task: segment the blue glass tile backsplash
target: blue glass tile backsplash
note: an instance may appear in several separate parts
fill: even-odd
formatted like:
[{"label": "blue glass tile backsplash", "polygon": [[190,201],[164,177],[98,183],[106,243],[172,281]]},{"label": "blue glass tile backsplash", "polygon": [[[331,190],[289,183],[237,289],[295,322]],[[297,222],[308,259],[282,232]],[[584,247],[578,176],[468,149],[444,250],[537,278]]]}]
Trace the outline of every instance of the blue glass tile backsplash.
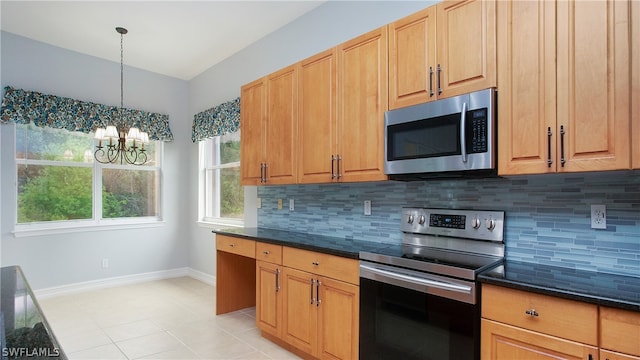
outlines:
[{"label": "blue glass tile backsplash", "polygon": [[[263,227],[337,236],[377,242],[398,243],[402,240],[399,226],[401,206],[418,207],[505,210],[505,233],[507,259],[636,276],[640,276],[640,171],[542,175],[484,179],[435,180],[405,183],[392,181],[372,183],[265,186],[257,188],[263,205],[258,211],[258,226]],[[607,206],[607,230],[595,230],[590,228],[590,207],[593,203]],[[372,200],[372,215],[365,216],[363,210],[363,200]],[[295,199],[295,211],[289,211],[289,199]],[[277,199],[283,199],[283,209],[277,209]]]}]

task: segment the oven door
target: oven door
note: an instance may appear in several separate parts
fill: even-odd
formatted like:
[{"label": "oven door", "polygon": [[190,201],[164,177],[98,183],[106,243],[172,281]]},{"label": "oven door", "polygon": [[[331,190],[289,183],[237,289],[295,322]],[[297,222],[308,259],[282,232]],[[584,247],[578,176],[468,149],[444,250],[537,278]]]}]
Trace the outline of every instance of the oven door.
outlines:
[{"label": "oven door", "polygon": [[490,89],[477,92],[385,112],[385,173],[390,175],[473,170],[489,170],[495,168],[495,158],[493,154],[494,130],[494,91]]},{"label": "oven door", "polygon": [[442,282],[441,276],[433,279],[431,275],[398,268],[399,273],[389,266],[361,261],[360,280],[360,359],[416,359],[429,360],[458,359],[462,360],[479,359],[479,334],[480,314],[478,305],[441,296],[443,291],[459,294],[475,294],[475,286],[464,281],[453,280],[453,283]]}]

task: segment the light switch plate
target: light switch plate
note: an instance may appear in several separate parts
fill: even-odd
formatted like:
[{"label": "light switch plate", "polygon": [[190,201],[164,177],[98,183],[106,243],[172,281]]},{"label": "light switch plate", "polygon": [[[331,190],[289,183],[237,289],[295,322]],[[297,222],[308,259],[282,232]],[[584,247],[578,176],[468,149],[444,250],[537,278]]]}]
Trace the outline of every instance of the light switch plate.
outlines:
[{"label": "light switch plate", "polygon": [[294,199],[289,199],[289,211],[294,211]]},{"label": "light switch plate", "polygon": [[262,200],[261,198],[257,198],[257,207],[259,210],[262,206]]},{"label": "light switch plate", "polygon": [[607,229],[606,218],[606,205],[591,205],[591,229]]},{"label": "light switch plate", "polygon": [[278,210],[281,210],[283,207],[283,201],[280,197],[277,202],[277,206]]},{"label": "light switch plate", "polygon": [[364,215],[371,215],[371,201],[369,200],[365,200],[364,203]]}]

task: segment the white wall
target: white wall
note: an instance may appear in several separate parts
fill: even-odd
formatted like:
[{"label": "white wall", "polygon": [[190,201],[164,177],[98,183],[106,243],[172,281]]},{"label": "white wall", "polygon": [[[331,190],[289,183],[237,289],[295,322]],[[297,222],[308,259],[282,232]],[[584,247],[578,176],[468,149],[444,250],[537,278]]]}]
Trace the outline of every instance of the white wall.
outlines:
[{"label": "white wall", "polygon": [[[192,115],[239,96],[242,85],[284,67],[386,24],[434,4],[437,1],[328,1],[307,14],[274,32],[196,77],[189,82],[190,95],[189,100],[189,110]],[[194,226],[190,257],[190,267],[209,274],[215,274],[215,246],[210,229]],[[249,188],[245,193],[245,213],[247,217],[245,224],[249,226],[257,226],[255,204],[256,188]],[[197,202],[197,144],[191,146],[192,159],[191,198],[194,204]],[[197,208],[192,205],[193,219],[197,216]]]},{"label": "white wall", "polygon": [[[3,266],[21,265],[34,290],[113,277],[188,267],[190,219],[185,210],[192,205],[180,192],[188,187],[189,163],[185,159],[191,156],[190,132],[191,120],[188,114],[188,82],[125,66],[124,83],[125,106],[169,115],[169,122],[176,140],[165,144],[162,196],[165,223],[159,227],[129,230],[113,230],[15,238],[13,232],[16,211],[15,166],[12,125],[0,126],[2,150],[0,164],[3,170],[1,176],[1,262]],[[119,64],[55,47],[2,31],[1,36],[1,85],[111,105],[120,105],[120,87]],[[102,258],[110,258],[109,269],[101,269]]]}]

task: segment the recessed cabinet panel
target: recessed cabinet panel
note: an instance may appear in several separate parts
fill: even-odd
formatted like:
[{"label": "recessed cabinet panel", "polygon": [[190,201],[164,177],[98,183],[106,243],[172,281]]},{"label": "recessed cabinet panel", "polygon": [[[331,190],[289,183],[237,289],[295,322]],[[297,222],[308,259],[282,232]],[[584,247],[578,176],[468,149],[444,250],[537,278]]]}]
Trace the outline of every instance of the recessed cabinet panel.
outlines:
[{"label": "recessed cabinet panel", "polygon": [[387,27],[385,26],[344,43],[338,47],[338,65],[339,69],[338,82],[339,107],[338,122],[338,153],[341,159],[337,163],[337,170],[340,181],[371,181],[388,179],[383,170],[384,148],[384,114],[387,109]]},{"label": "recessed cabinet panel", "polygon": [[333,180],[332,176],[335,171],[335,161],[331,158],[337,154],[336,142],[337,138],[336,123],[337,106],[336,81],[336,52],[333,48],[301,62],[299,70],[299,143],[298,147],[299,151],[298,179],[300,183],[316,183],[329,182]]},{"label": "recessed cabinet panel", "polygon": [[558,40],[557,53],[558,69],[558,124],[564,126],[566,134],[557,137],[557,144],[564,153],[566,164],[557,168],[561,171],[584,171],[630,169],[629,74],[629,1],[559,1],[557,6],[558,12],[557,32]]},{"label": "recessed cabinet panel", "polygon": [[264,79],[260,79],[243,86],[241,90],[241,185],[255,185],[260,184],[263,175],[262,166],[265,160],[264,153],[265,153],[264,132],[264,127],[267,113],[266,86]]},{"label": "recessed cabinet panel", "polygon": [[556,147],[552,137],[556,132],[556,112],[555,15],[555,2],[540,0],[538,1],[499,1],[497,5],[498,21],[498,67],[499,71],[498,82],[499,95],[498,108],[499,125],[498,130],[498,172],[502,175],[555,172]]},{"label": "recessed cabinet panel", "polygon": [[297,120],[297,75],[296,66],[290,66],[267,77],[267,96],[268,112],[266,128],[266,152],[267,156],[266,171],[267,184],[296,184],[296,172]]},{"label": "recessed cabinet panel", "polygon": [[490,0],[479,1],[475,0],[467,1],[447,1],[437,4],[437,52],[438,64],[441,68],[440,80],[442,92],[439,96],[443,98],[458,95],[464,93],[496,86],[496,1]]}]

